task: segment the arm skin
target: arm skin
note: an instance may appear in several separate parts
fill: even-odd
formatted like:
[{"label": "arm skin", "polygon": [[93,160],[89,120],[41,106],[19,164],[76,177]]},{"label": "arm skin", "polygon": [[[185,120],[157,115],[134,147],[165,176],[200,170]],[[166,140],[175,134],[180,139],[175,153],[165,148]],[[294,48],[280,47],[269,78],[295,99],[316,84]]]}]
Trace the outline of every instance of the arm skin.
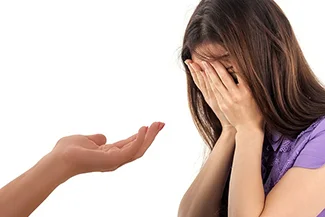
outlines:
[{"label": "arm skin", "polygon": [[101,134],[89,135],[91,136],[75,135],[61,138],[57,143],[54,149],[39,161],[36,165],[20,176],[2,188],[0,190],[0,217],[22,217],[29,216],[51,193],[55,189],[70,178],[80,174],[92,172],[107,172],[112,171],[143,156],[143,155],[152,143],[157,135],[164,126],[164,124],[159,122],[155,122],[149,127],[141,127],[137,133],[130,137],[112,144],[106,144],[106,137]]},{"label": "arm skin", "polygon": [[223,131],[209,157],[207,161],[202,169],[190,187],[185,194],[180,204],[178,216],[181,217],[217,217],[223,192],[225,185],[226,180],[229,174],[233,155],[235,138],[235,130],[229,131]]},{"label": "arm skin", "polygon": [[324,209],[325,205],[324,194],[325,196],[325,166],[318,169],[307,169],[298,167],[294,167],[288,170],[288,171],[265,198],[261,174],[261,157],[263,138],[263,133],[261,129],[239,130],[236,136],[236,144],[229,193],[229,204],[228,209],[230,217],[315,217]]},{"label": "arm skin", "polygon": [[261,130],[238,130],[236,136],[236,144],[229,188],[229,198],[228,211],[229,217],[239,217],[243,216],[256,217],[260,215],[264,207],[265,197],[261,172],[262,145],[264,138],[264,132]]},{"label": "arm skin", "polygon": [[65,165],[54,155],[48,154],[39,161],[36,165],[1,189],[0,190],[0,216],[13,217],[29,216],[49,195],[53,190],[68,179],[68,172]]}]

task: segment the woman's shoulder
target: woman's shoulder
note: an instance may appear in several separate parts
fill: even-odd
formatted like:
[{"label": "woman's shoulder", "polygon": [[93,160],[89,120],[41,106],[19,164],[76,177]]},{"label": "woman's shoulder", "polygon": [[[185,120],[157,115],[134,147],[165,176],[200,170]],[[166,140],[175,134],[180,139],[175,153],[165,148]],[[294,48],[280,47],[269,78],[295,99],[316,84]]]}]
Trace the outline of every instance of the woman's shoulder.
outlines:
[{"label": "woman's shoulder", "polygon": [[325,164],[325,116],[322,116],[314,122],[305,130],[297,136],[297,142],[296,146],[299,150],[295,150],[297,157],[295,161],[293,166],[307,168],[319,168]]},{"label": "woman's shoulder", "polygon": [[318,134],[323,133],[324,133],[325,129],[325,116],[320,117],[317,121],[316,121],[311,125],[313,125],[313,129],[310,135],[311,135],[310,139],[311,139],[317,136]]},{"label": "woman's shoulder", "polygon": [[300,140],[298,139],[303,136],[308,136],[309,138],[313,138],[315,136],[319,133],[325,130],[325,115],[320,117],[316,120],[306,129],[301,132],[296,139],[296,140]]},{"label": "woman's shoulder", "polygon": [[[269,192],[272,188],[283,176],[290,168],[295,167],[299,167],[311,169],[319,168],[325,164],[325,115],[316,120],[308,127],[303,131],[293,140],[288,138],[280,139],[280,135],[272,135],[276,141],[272,143],[268,147],[272,147],[272,149],[268,148],[270,150],[274,149],[274,159],[271,164],[272,169],[269,175],[272,178],[268,178],[265,184],[265,192]],[[268,165],[264,160],[264,163],[267,167]],[[267,153],[267,147],[264,152]]]}]

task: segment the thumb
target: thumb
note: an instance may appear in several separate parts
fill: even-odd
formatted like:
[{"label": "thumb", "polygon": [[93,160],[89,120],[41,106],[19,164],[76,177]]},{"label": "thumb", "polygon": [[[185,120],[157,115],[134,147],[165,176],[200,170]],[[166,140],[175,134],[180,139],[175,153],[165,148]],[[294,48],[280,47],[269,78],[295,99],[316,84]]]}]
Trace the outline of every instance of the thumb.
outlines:
[{"label": "thumb", "polygon": [[106,139],[105,135],[101,134],[96,134],[92,135],[84,136],[86,137],[90,140],[94,142],[95,143],[100,146],[106,144],[107,139]]}]

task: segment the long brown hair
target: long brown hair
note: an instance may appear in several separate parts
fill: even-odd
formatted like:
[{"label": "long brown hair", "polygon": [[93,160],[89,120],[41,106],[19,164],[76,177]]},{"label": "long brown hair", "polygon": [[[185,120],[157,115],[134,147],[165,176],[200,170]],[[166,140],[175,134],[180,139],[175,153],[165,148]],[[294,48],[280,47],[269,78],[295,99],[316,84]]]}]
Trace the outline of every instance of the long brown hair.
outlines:
[{"label": "long brown hair", "polygon": [[[183,62],[187,59],[191,59],[192,55],[201,44],[208,43],[214,43],[222,45],[229,53],[238,66],[238,72],[248,84],[265,120],[267,133],[275,130],[283,135],[283,137],[296,138],[299,133],[304,130],[314,121],[325,114],[325,91],[323,86],[313,73],[304,56],[289,22],[280,7],[272,0],[202,0],[197,7],[191,17],[185,32],[181,56]],[[195,125],[208,147],[212,150],[221,133],[222,129],[219,120],[205,101],[202,94],[194,83],[188,68],[183,64],[186,71],[189,106]],[[224,189],[223,206],[227,207],[228,186]]]}]

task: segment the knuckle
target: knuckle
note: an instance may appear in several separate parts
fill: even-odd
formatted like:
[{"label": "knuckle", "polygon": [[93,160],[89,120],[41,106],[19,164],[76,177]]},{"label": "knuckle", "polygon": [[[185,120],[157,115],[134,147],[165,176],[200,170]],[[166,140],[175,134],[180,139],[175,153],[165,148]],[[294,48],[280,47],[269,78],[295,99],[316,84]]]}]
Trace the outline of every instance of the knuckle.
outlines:
[{"label": "knuckle", "polygon": [[232,102],[237,103],[241,101],[241,97],[237,95],[233,95],[232,98]]}]

